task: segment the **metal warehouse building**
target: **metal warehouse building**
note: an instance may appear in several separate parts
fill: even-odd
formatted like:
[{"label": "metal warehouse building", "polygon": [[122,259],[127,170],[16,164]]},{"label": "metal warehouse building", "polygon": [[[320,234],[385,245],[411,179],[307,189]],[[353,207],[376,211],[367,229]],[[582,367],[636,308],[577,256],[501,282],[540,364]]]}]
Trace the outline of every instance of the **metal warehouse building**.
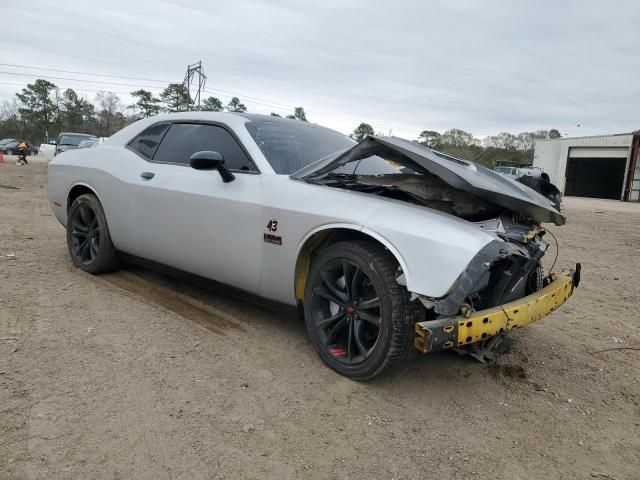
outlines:
[{"label": "metal warehouse building", "polygon": [[549,174],[551,181],[561,190],[564,195],[640,201],[640,162],[639,158],[640,131],[626,134],[535,140],[533,165],[542,169]]}]

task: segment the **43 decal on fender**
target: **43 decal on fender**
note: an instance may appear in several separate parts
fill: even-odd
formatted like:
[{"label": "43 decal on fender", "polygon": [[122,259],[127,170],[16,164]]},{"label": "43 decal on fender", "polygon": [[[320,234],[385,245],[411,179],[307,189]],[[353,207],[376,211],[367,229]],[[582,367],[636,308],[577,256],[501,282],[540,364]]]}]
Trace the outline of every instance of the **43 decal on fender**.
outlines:
[{"label": "43 decal on fender", "polygon": [[273,219],[269,221],[265,229],[271,232],[276,232],[278,227],[278,221]]}]

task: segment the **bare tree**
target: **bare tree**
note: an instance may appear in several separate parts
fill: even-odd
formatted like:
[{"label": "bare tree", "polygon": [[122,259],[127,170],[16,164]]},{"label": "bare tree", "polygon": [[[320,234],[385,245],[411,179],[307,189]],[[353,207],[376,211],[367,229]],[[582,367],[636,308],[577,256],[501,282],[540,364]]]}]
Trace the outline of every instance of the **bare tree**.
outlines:
[{"label": "bare tree", "polygon": [[123,108],[120,99],[115,93],[111,92],[99,91],[94,98],[97,105],[97,112],[98,134],[101,136],[110,136],[124,126],[124,121]]}]

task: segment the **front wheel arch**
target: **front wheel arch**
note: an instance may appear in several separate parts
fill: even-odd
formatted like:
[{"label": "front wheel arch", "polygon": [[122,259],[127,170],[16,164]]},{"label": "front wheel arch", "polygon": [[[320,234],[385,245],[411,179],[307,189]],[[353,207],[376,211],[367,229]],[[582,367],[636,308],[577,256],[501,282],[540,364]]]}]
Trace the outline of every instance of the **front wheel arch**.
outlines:
[{"label": "front wheel arch", "polygon": [[389,242],[375,234],[358,226],[344,225],[329,225],[317,230],[310,232],[302,242],[298,252],[295,269],[294,282],[294,293],[296,301],[300,305],[302,305],[307,280],[312,261],[319,253],[334,244],[341,241],[351,241],[366,240],[378,245],[390,252],[397,262],[405,276],[408,285],[407,270],[406,265],[403,258]]},{"label": "front wheel arch", "polygon": [[333,244],[320,252],[313,262],[305,290],[305,320],[311,342],[323,362],[338,373],[354,380],[369,380],[399,366],[414,355],[414,324],[424,319],[424,309],[419,302],[412,302],[407,289],[396,282],[398,264],[388,250],[377,243],[369,240],[348,240]]}]

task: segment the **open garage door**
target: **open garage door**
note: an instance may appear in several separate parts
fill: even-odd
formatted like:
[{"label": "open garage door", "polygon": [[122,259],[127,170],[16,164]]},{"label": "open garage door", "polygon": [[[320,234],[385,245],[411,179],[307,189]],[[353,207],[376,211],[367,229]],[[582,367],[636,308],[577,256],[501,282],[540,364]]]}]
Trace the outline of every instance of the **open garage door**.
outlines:
[{"label": "open garage door", "polygon": [[572,156],[568,160],[566,175],[565,195],[613,199],[620,199],[622,192],[627,159],[618,157],[576,157]]}]

